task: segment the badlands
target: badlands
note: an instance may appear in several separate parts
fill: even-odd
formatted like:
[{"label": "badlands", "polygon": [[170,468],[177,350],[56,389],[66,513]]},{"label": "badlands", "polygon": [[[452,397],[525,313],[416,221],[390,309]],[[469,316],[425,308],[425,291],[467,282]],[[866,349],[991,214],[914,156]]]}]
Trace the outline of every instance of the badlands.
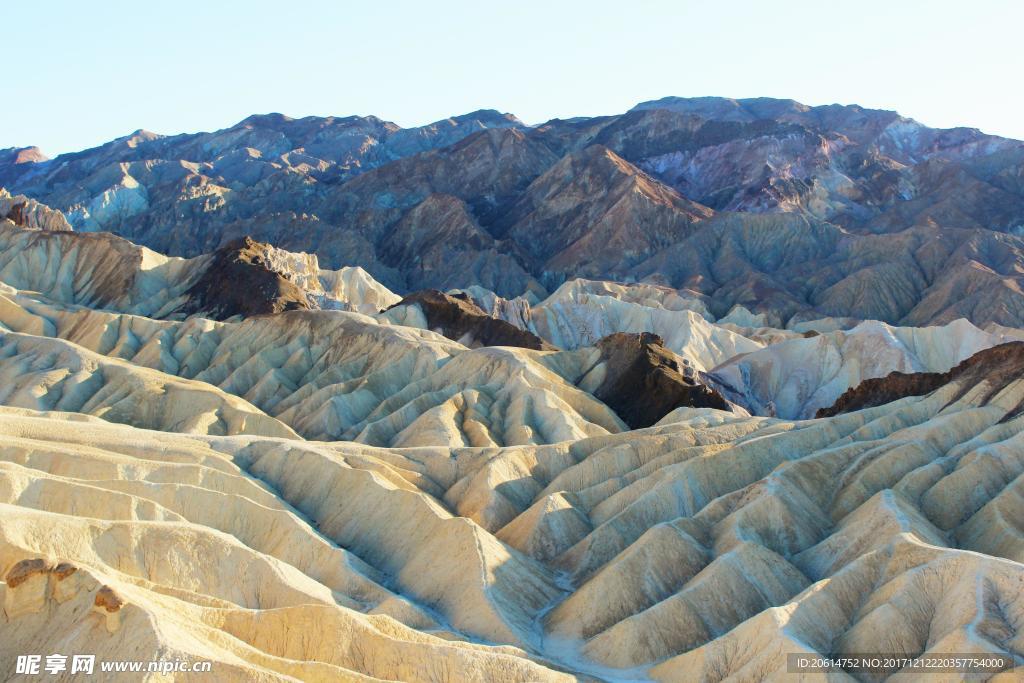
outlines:
[{"label": "badlands", "polygon": [[[316,259],[245,238],[193,259],[167,257],[108,234],[75,233],[36,204],[7,214],[0,235],[0,659],[9,668],[20,652],[81,652],[114,659],[211,661],[217,681],[399,681],[784,680],[789,654],[887,652],[911,656],[962,653],[1006,656],[1011,665],[988,680],[1018,680],[1024,673],[1024,348],[1014,329],[955,321],[943,327],[913,328],[825,319],[799,329],[757,328],[749,318],[714,319],[698,297],[662,286],[571,280],[544,301],[507,300],[479,288],[397,296],[358,268],[323,270]],[[807,680],[879,680],[891,672],[804,674]],[[175,673],[174,680],[203,680],[204,673]]]},{"label": "badlands", "polygon": [[934,130],[891,112],[763,99],[669,98],[641,104],[623,115],[524,124],[513,116],[485,110],[409,130],[378,119],[254,116],[219,132],[162,136],[144,131],[52,161],[31,147],[0,151],[0,304],[0,680],[32,680],[15,669],[19,655],[80,652],[114,660],[211,662],[212,672],[104,673],[114,681],[911,681],[921,673],[898,666],[793,672],[794,655],[997,656],[1004,665],[985,672],[950,671],[927,680],[1019,681],[1024,672],[1024,144],[969,129]]}]

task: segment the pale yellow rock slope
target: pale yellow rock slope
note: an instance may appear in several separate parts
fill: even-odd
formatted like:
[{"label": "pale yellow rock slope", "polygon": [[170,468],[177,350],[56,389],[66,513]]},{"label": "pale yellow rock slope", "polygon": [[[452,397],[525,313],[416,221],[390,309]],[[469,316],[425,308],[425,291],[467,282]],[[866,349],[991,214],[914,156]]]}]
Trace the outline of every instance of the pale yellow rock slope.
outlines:
[{"label": "pale yellow rock slope", "polygon": [[223,680],[358,680],[357,675],[393,680],[556,680],[592,676],[603,679],[677,681],[786,679],[787,652],[988,653],[1020,658],[1024,647],[1024,418],[1024,381],[995,376],[969,386],[953,383],[927,396],[822,420],[792,422],[681,408],[651,428],[535,446],[390,448],[249,436],[179,435],[142,430],[76,415],[0,409],[0,577],[4,614],[0,624],[0,654],[59,646],[112,656],[123,651],[215,659]]},{"label": "pale yellow rock slope", "polygon": [[[297,311],[234,322],[156,320],[124,311],[155,315],[183,291],[181,261],[151,257],[128,243],[88,239],[65,245],[58,233],[1,230],[0,283],[0,679],[8,679],[17,654],[92,653],[102,660],[211,659],[214,675],[148,675],[143,680],[290,681],[553,681],[586,680],[733,681],[787,680],[787,653],[994,654],[1013,658],[1017,669],[990,680],[1019,680],[1024,673],[1024,382],[1021,350],[1000,346],[1001,371],[980,366],[932,393],[826,419],[795,421],[681,407],[648,429],[627,431],[618,416],[584,390],[596,360],[587,349],[551,353],[499,347],[472,349],[425,330],[395,325],[351,311]],[[309,259],[285,255],[293,271],[314,275]],[[733,355],[742,348],[700,342],[699,350]],[[146,275],[126,281],[113,254]]]},{"label": "pale yellow rock slope", "polygon": [[[0,330],[57,338],[41,342],[83,355],[110,357],[109,367],[123,360],[139,368],[198,382],[219,396],[227,394],[240,399],[310,440],[344,439],[385,446],[499,446],[558,442],[621,431],[626,426],[608,407],[548,368],[534,351],[515,348],[468,348],[427,330],[384,324],[369,316],[341,311],[296,311],[233,322],[217,322],[195,317],[182,321],[167,321],[58,304],[37,294],[25,293],[0,284]],[[79,409],[41,400],[31,404],[24,401],[9,404],[40,409]],[[167,425],[146,422],[138,426],[170,430]],[[135,404],[152,402],[136,398]]]},{"label": "pale yellow rock slope", "polygon": [[[502,547],[471,523],[451,517],[438,504],[377,461],[374,455],[314,448],[300,442],[194,438],[142,431],[64,414],[39,414],[6,408],[0,411],[0,572],[0,663],[13,662],[15,652],[90,652],[102,659],[151,658],[215,660],[214,680],[474,680],[551,681],[572,679],[528,657],[521,649],[471,644],[452,631],[453,627],[498,642],[521,642],[532,603],[501,592],[511,585],[532,588],[533,603],[546,602],[555,592],[543,567]],[[432,561],[433,552],[442,552],[461,572]],[[518,574],[497,584],[494,573]]]}]

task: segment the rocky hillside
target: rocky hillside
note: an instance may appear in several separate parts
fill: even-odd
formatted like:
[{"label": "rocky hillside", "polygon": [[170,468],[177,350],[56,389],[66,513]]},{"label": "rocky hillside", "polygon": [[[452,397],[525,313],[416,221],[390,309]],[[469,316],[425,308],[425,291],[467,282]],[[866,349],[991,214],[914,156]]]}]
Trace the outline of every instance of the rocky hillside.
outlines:
[{"label": "rocky hillside", "polygon": [[23,195],[13,196],[5,189],[0,186],[0,225],[50,231],[68,231],[72,229],[63,214]]},{"label": "rocky hillside", "polygon": [[985,332],[961,319],[944,326],[920,328],[894,327],[875,321],[862,323],[849,330],[839,330],[781,340],[757,351],[737,356],[712,369],[709,375],[714,385],[754,414],[801,419],[813,418],[818,410],[832,405],[847,390],[892,372],[909,373],[942,373],[979,351],[1010,341],[1024,338],[1023,331]]},{"label": "rocky hillside", "polygon": [[[331,282],[337,271],[317,271],[316,260],[246,238],[194,259],[169,258],[110,235],[0,228],[0,244],[7,245],[0,273],[10,284],[0,282],[0,373],[6,380],[0,404],[96,414],[112,421],[190,433],[284,433],[318,439],[340,438],[382,445],[502,445],[553,442],[652,424],[679,406],[736,409],[702,382],[697,370],[716,355],[704,346],[684,348],[698,363],[674,353],[657,335],[614,332],[563,351],[535,334],[484,312],[465,294],[419,291],[378,312],[376,303],[398,299],[376,282],[341,299],[323,298],[321,284]],[[714,334],[759,345],[699,319],[691,336]],[[173,401],[176,392],[195,398]],[[346,310],[376,315],[343,315]]]},{"label": "rocky hillside", "polygon": [[894,113],[849,106],[808,107],[789,100],[667,99],[643,103],[623,115],[554,121],[527,127],[513,117],[486,110],[409,130],[369,117],[291,119],[280,115],[255,116],[217,132],[167,136],[140,131],[105,145],[49,160],[32,148],[0,151],[0,185],[66,212],[69,222],[80,230],[109,230],[160,252],[192,257],[248,235],[288,250],[315,253],[326,267],[361,266],[395,292],[481,286],[508,298],[524,294],[539,300],[571,277],[643,281],[697,292],[717,318],[739,306],[773,327],[828,316],[878,320],[901,325],[944,324],[962,316],[977,324],[1024,325],[1024,143],[966,129],[934,130]]},{"label": "rocky hillside", "polygon": [[[963,388],[982,387],[990,399],[997,396],[1010,385],[1016,383],[1024,372],[1024,342],[1012,341],[980,351],[946,372],[924,372],[910,373],[894,371],[883,377],[867,379],[844,392],[831,406],[817,410],[816,417],[826,417],[886,404],[907,397],[928,394],[955,380]],[[1011,408],[1007,419],[1011,419],[1024,411],[1024,403],[1019,403]]]},{"label": "rocky hillside", "polygon": [[[0,679],[23,653],[94,653],[98,660],[209,660],[216,681],[755,681],[787,678],[788,654],[894,653],[910,657],[964,652],[999,658],[986,681],[1020,681],[1024,610],[1024,343],[1001,343],[1024,332],[993,324],[982,330],[965,320],[923,329],[832,316],[768,328],[771,310],[719,302],[694,279],[686,286],[573,279],[543,300],[536,289],[509,300],[476,284],[461,291],[420,290],[400,298],[358,266],[322,269],[317,256],[245,237],[190,258],[170,257],[109,233],[70,232],[61,213],[24,196],[2,195],[0,235]],[[607,264],[615,238],[652,250],[677,228],[699,242],[705,225],[720,221],[611,152],[612,136],[522,191],[492,244],[514,244],[531,220],[556,247],[593,222],[601,237],[575,252]],[[588,203],[587,218],[560,232],[561,208],[603,178],[616,189]],[[649,243],[619,221],[636,210],[650,223]],[[832,227],[847,239],[904,239],[924,228],[873,236]],[[915,671],[857,673],[862,680],[915,679]],[[402,224],[427,254],[436,244],[411,221]],[[344,186],[395,166],[401,159],[355,175]],[[803,418],[850,386],[832,410]],[[800,272],[795,245],[778,257]],[[748,294],[785,302],[784,295],[755,287]],[[755,249],[744,256],[767,265],[773,257]],[[805,217],[748,213],[770,222]],[[509,127],[520,145],[536,133]],[[536,245],[515,258],[540,259]],[[921,247],[942,252],[940,238]]]},{"label": "rocky hillside", "polygon": [[535,334],[485,312],[468,294],[458,293],[451,295],[434,290],[424,290],[409,295],[387,310],[382,317],[395,323],[434,331],[469,347],[490,346],[511,346],[539,350],[551,350],[555,348]]},{"label": "rocky hillside", "polygon": [[[215,430],[155,431],[173,424],[126,425],[80,412],[93,402],[27,408],[0,406],[0,654],[6,663],[22,652],[71,650],[118,660],[129,646],[137,656],[213,660],[218,680],[584,681],[596,679],[674,681],[783,678],[789,654],[896,652],[909,657],[961,652],[1002,658],[997,683],[1024,675],[1017,654],[1024,608],[1024,541],[1021,534],[1021,364],[1017,358],[888,405],[813,421],[797,422],[742,416],[711,409],[680,408],[647,430],[579,435],[552,444],[422,446],[417,439],[435,429],[424,421],[405,433],[405,447],[301,440],[271,423],[254,423],[255,409],[238,402]],[[155,415],[143,393],[118,394],[139,410],[129,420]],[[26,350],[19,339],[2,341],[8,370]],[[462,418],[469,432],[470,415],[495,417],[493,407],[479,404]],[[549,389],[533,387],[535,405],[548,401]],[[301,315],[353,317],[359,314],[312,311]],[[193,401],[167,395],[182,411]],[[86,372],[117,380],[102,366]],[[290,368],[281,366],[275,380],[284,384]],[[352,388],[350,406],[359,406],[359,389]]]},{"label": "rocky hillside", "polygon": [[[332,309],[376,313],[401,299],[356,266],[333,271],[320,269],[316,255],[288,252],[246,237],[227,244],[212,253],[189,259],[168,257],[108,233],[80,233],[65,229],[50,230],[18,225],[0,222],[0,281],[13,288],[35,292],[63,304],[92,307],[162,319],[182,319],[194,313],[217,319],[296,309]],[[53,212],[55,223],[64,218],[60,212]],[[47,215],[35,208],[35,215]]]}]

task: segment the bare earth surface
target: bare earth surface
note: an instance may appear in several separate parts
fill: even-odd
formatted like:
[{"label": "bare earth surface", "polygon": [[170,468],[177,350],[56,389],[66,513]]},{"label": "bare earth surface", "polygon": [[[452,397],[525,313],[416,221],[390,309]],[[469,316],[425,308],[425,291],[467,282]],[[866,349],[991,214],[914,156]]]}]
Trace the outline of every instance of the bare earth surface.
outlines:
[{"label": "bare earth surface", "polygon": [[[105,681],[783,681],[790,654],[1000,655],[1013,663],[1000,674],[947,674],[935,680],[1017,681],[1024,677],[1024,329],[1021,144],[968,130],[936,131],[886,112],[779,101],[710,99],[649,102],[622,116],[525,126],[513,117],[483,111],[409,131],[375,119],[255,117],[217,133],[164,137],[144,132],[52,162],[31,149],[0,152],[0,228],[0,680],[16,680],[18,654],[90,653],[99,660],[212,660],[214,673],[124,674]],[[915,680],[913,673],[805,674],[801,681]]]}]

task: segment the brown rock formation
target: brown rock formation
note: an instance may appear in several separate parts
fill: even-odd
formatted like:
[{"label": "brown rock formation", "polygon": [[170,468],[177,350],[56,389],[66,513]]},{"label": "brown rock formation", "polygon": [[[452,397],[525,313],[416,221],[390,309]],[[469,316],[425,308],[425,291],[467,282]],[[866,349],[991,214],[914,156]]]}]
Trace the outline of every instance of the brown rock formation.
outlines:
[{"label": "brown rock formation", "polygon": [[14,588],[28,580],[31,576],[43,573],[47,571],[49,566],[45,559],[41,558],[34,558],[20,561],[13,566],[8,572],[5,580],[9,588]]},{"label": "brown rock formation", "polygon": [[276,313],[288,310],[309,309],[313,307],[304,291],[298,286],[270,267],[266,255],[269,245],[258,242],[247,236],[224,245],[215,252],[211,264],[199,279],[187,292],[191,300],[185,305],[189,313],[202,313],[211,317],[224,319],[237,315],[247,316]]},{"label": "brown rock formation", "polygon": [[597,345],[601,352],[601,360],[606,366],[605,379],[593,393],[613,409],[632,428],[649,427],[677,407],[706,407],[728,410],[730,405],[719,392],[698,382],[691,374],[681,369],[676,356],[666,348],[661,337],[651,333],[615,333],[600,340]]},{"label": "brown rock formation", "polygon": [[125,605],[124,601],[113,589],[108,586],[102,586],[97,592],[94,601],[94,606],[102,609],[109,613],[113,613],[118,611]]},{"label": "brown rock formation", "polygon": [[507,236],[528,254],[531,263],[539,264],[542,272],[591,277],[626,269],[692,233],[696,224],[714,214],[710,209],[687,199],[642,171],[609,149],[599,145],[591,145],[578,152],[567,155],[530,184],[521,197],[495,225],[494,230]]},{"label": "brown rock formation", "polygon": [[53,568],[52,572],[59,581],[64,579],[70,576],[76,572],[78,568],[74,565],[66,562],[60,562]]},{"label": "brown rock formation", "polygon": [[436,331],[451,339],[473,346],[511,346],[539,350],[555,350],[552,346],[533,333],[516,327],[506,321],[490,316],[474,303],[468,294],[449,295],[436,290],[423,290],[409,295],[393,307],[418,305],[423,312],[429,329]]},{"label": "brown rock formation", "polygon": [[[905,397],[926,395],[952,381],[961,382],[961,395],[971,388],[983,382],[989,384],[985,401],[997,394],[1010,383],[1019,379],[1024,372],[1024,342],[1011,342],[980,351],[945,373],[904,373],[895,371],[884,377],[868,379],[843,393],[832,406],[818,410],[815,417],[823,418],[885,404]],[[1024,406],[1018,406],[1009,413],[1007,419],[1022,412]]]},{"label": "brown rock formation", "polygon": [[56,565],[52,565],[44,558],[32,558],[19,561],[11,567],[5,578],[6,585],[12,589],[18,586],[37,574],[52,574],[60,581],[75,573],[78,567],[66,562],[62,562]]}]

